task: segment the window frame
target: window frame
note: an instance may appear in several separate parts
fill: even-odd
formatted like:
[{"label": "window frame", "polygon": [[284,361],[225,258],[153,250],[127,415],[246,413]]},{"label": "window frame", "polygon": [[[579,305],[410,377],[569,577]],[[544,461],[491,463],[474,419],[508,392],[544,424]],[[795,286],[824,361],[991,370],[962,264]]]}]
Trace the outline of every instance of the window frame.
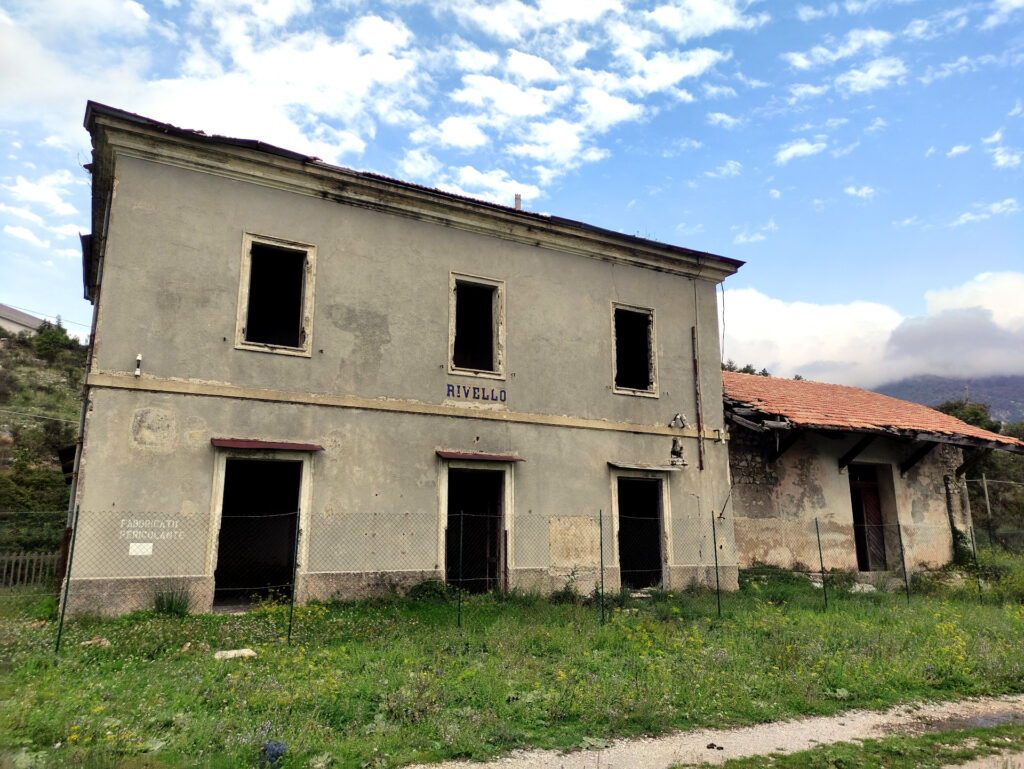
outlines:
[{"label": "window frame", "polygon": [[[612,389],[613,393],[640,397],[659,398],[659,383],[655,309],[648,307],[617,302],[612,302],[610,312],[612,348],[611,361]],[[641,314],[646,314],[649,318],[648,332],[649,355],[649,368],[650,388],[644,389],[621,387],[616,384],[617,376],[617,349],[618,341],[616,329],[615,314],[620,309]]]},{"label": "window frame", "polygon": [[[311,358],[315,272],[317,248],[314,244],[243,232],[236,317],[235,349],[263,352]],[[252,341],[245,339],[251,282],[252,250],[254,244],[295,251],[305,252],[306,258],[302,289],[302,312],[300,328],[300,345],[296,347]]]},{"label": "window frame", "polygon": [[[504,381],[506,377],[506,319],[505,280],[492,278],[453,271],[449,273],[449,284],[448,289],[449,309],[447,363],[446,369],[449,375],[467,376]],[[459,367],[454,364],[457,300],[456,290],[459,283],[466,283],[493,288],[495,293],[492,305],[492,354],[494,370],[487,370]]]}]

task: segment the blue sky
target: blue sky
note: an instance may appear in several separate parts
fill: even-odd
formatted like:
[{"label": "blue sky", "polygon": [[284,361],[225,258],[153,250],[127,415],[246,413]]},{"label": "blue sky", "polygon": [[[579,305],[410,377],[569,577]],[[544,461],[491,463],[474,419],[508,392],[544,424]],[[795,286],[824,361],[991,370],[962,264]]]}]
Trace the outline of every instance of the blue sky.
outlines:
[{"label": "blue sky", "polygon": [[957,2],[886,0],[781,3],[740,0],[431,0],[315,2],[311,0],[0,0],[0,302],[88,324],[92,309],[81,298],[78,232],[89,232],[89,139],[81,125],[87,98],[178,125],[269,142],[338,163],[509,204],[521,192],[526,208],[747,261],[725,292],[725,354],[785,374],[868,386],[913,373],[963,374],[1024,373],[1024,0]]}]

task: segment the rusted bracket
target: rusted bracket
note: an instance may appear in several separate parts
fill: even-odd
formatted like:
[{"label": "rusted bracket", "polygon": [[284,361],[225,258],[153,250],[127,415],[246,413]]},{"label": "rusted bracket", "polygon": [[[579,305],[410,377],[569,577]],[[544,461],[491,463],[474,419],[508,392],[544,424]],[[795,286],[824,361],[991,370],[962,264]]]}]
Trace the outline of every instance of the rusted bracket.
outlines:
[{"label": "rusted bracket", "polygon": [[800,431],[794,430],[787,433],[781,439],[776,432],[776,447],[774,451],[769,452],[768,459],[769,462],[775,462],[795,444],[802,436]]},{"label": "rusted bracket", "polygon": [[975,450],[966,456],[962,464],[956,469],[955,474],[957,481],[967,472],[971,470],[991,453],[991,449],[980,448]]},{"label": "rusted bracket", "polygon": [[868,434],[863,436],[860,440],[843,455],[838,459],[838,467],[841,472],[844,469],[856,459],[874,440],[876,436],[873,434]]},{"label": "rusted bracket", "polygon": [[927,456],[938,444],[934,442],[922,442],[899,466],[901,477],[905,476],[907,472]]}]

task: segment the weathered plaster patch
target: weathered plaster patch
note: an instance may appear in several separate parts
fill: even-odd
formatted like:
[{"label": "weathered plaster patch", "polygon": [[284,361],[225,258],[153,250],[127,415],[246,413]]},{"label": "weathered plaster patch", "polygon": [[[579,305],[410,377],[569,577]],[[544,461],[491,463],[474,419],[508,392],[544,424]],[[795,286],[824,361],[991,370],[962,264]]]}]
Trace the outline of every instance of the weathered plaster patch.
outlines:
[{"label": "weathered plaster patch", "polygon": [[571,517],[553,517],[550,522],[550,561],[552,566],[563,567],[578,565],[593,565],[600,562],[600,533],[597,520],[591,517],[573,516]]},{"label": "weathered plaster patch", "polygon": [[167,410],[156,408],[141,408],[133,412],[130,430],[130,443],[136,448],[159,453],[168,453],[173,450],[177,435],[177,425],[175,415]]},{"label": "weathered plaster patch", "polygon": [[383,354],[383,348],[391,342],[391,337],[388,318],[386,314],[373,310],[345,305],[332,305],[326,308],[327,317],[333,326],[341,332],[338,338],[342,339],[340,360],[342,365],[348,367],[353,359],[360,361],[360,371],[370,369],[375,371],[379,369]]}]

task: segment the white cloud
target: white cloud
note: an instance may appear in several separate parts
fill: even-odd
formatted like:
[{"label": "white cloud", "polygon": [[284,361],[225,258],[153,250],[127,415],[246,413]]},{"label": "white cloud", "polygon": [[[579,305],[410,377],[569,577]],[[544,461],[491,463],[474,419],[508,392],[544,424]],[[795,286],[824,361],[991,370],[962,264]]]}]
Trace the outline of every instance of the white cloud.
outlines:
[{"label": "white cloud", "polygon": [[769,196],[774,199],[779,199],[781,196],[781,192],[776,189],[769,189]]},{"label": "white cloud", "polygon": [[1015,12],[1024,9],[1024,0],[993,0],[990,6],[991,12],[982,23],[981,28],[988,29],[1002,24],[1008,21]]},{"label": "white cloud", "polygon": [[797,16],[800,21],[805,23],[828,16],[835,16],[838,12],[838,5],[835,3],[831,3],[823,8],[818,9],[810,6],[802,5],[797,7]]},{"label": "white cloud", "polygon": [[803,70],[822,65],[833,63],[841,59],[853,56],[866,48],[876,52],[890,43],[895,37],[886,31],[870,29],[852,29],[846,36],[845,40],[832,48],[822,45],[818,45],[806,52],[788,52],[782,54],[782,58],[790,64],[793,68]]},{"label": "white cloud", "polygon": [[982,142],[988,144],[1001,142],[1003,136],[1002,129],[997,129],[994,133],[987,137],[981,139]]},{"label": "white cloud", "polygon": [[464,166],[456,170],[454,178],[441,185],[442,188],[461,194],[480,198],[508,206],[513,205],[516,193],[521,194],[523,200],[530,200],[540,195],[540,189],[534,185],[522,183],[511,178],[507,172],[501,169],[482,172],[471,166]]},{"label": "white cloud", "polygon": [[727,129],[732,130],[741,124],[742,120],[731,116],[725,113],[717,112],[707,114],[707,122],[711,125],[721,126]]},{"label": "white cloud", "polygon": [[860,146],[860,141],[856,141],[841,147],[834,148],[830,153],[834,158],[843,157],[850,154]]},{"label": "white cloud", "polygon": [[887,127],[888,125],[887,121],[880,117],[876,117],[869,126],[864,129],[866,133],[872,133],[880,131]]},{"label": "white cloud", "polygon": [[447,117],[438,127],[440,144],[466,149],[477,148],[487,143],[487,137],[473,121],[467,118],[458,116]]},{"label": "white cloud", "polygon": [[989,151],[993,156],[993,166],[997,168],[1015,168],[1021,165],[1022,158],[1024,155],[1020,150],[999,146]]},{"label": "white cloud", "polygon": [[731,29],[754,29],[768,22],[770,18],[769,14],[745,15],[744,10],[749,3],[740,0],[672,0],[659,6],[646,14],[647,18],[662,28],[673,33],[680,42],[693,38],[708,36],[721,31]]},{"label": "white cloud", "polygon": [[926,158],[931,156],[937,152],[937,148],[933,145],[928,148],[925,152],[925,156]]},{"label": "white cloud", "polygon": [[1024,103],[1019,97],[1016,101],[1015,105],[1012,109],[1007,115],[1009,117],[1015,117],[1024,114]]},{"label": "white cloud", "polygon": [[543,58],[516,50],[511,50],[508,55],[507,68],[510,73],[528,82],[558,80],[562,78],[550,62]]},{"label": "white cloud", "polygon": [[971,210],[963,213],[950,223],[949,227],[956,227],[971,223],[983,221],[998,215],[1009,215],[1017,213],[1021,210],[1015,197],[988,204],[975,204]]},{"label": "white cloud", "polygon": [[594,87],[589,87],[581,90],[580,95],[582,102],[579,109],[584,115],[584,120],[597,131],[603,131],[620,122],[637,120],[644,112],[643,106],[629,101],[623,98],[609,94],[602,90]]},{"label": "white cloud", "polygon": [[871,199],[876,193],[875,189],[869,186],[865,185],[858,187],[851,185],[845,188],[844,191],[846,194],[864,199]]},{"label": "white cloud", "polygon": [[826,149],[826,144],[822,142],[811,143],[805,139],[799,139],[782,146],[776,151],[775,160],[776,165],[784,165],[794,158],[810,156],[820,153]]},{"label": "white cloud", "polygon": [[734,160],[729,160],[713,171],[707,171],[704,175],[708,177],[717,178],[723,178],[736,176],[740,174],[742,170],[742,164]]},{"label": "white cloud", "polygon": [[947,157],[954,157],[958,155],[963,154],[967,152],[971,149],[971,145],[954,145],[946,154]]},{"label": "white cloud", "polygon": [[704,144],[697,140],[687,137],[675,140],[669,148],[665,149],[662,153],[664,157],[673,157],[683,152],[701,148]]},{"label": "white cloud", "polygon": [[39,225],[43,225],[43,218],[26,208],[8,206],[4,204],[0,204],[0,213],[5,213],[23,220]]},{"label": "white cloud", "polygon": [[46,227],[47,230],[61,239],[65,239],[71,237],[76,237],[85,230],[79,226],[74,224],[66,224],[62,225]]},{"label": "white cloud", "polygon": [[45,241],[39,238],[30,230],[22,226],[5,225],[3,229],[4,232],[14,237],[22,240],[40,248],[47,248],[51,245],[49,241]]},{"label": "white cloud", "polygon": [[420,149],[410,149],[405,154],[399,166],[404,178],[413,179],[425,179],[430,180],[437,176],[442,167],[441,162],[427,151]]},{"label": "white cloud", "polygon": [[740,233],[735,236],[733,240],[733,244],[738,245],[744,245],[759,242],[765,240],[766,236],[759,232],[751,234],[744,233]]},{"label": "white cloud", "polygon": [[14,186],[4,186],[19,202],[37,203],[46,207],[53,213],[59,215],[70,215],[78,213],[77,209],[63,198],[67,195],[67,189],[75,180],[69,171],[63,170],[44,176],[37,182],[32,182],[21,176],[17,177]]},{"label": "white cloud", "polygon": [[893,226],[898,227],[908,227],[918,223],[918,216],[912,216],[899,221],[892,221]]},{"label": "white cloud", "polygon": [[968,8],[962,7],[942,12],[926,19],[913,19],[904,30],[904,35],[911,39],[919,41],[933,40],[958,31],[966,27],[968,20]]},{"label": "white cloud", "polygon": [[546,114],[554,107],[565,102],[572,94],[570,86],[562,86],[552,89],[530,87],[524,88],[489,75],[471,74],[462,78],[463,87],[452,94],[453,100],[482,108],[486,107],[490,110],[485,117],[492,121],[499,120],[499,115],[516,118],[525,117],[536,117]]},{"label": "white cloud", "polygon": [[789,85],[790,97],[788,101],[792,104],[805,99],[817,97],[822,95],[830,89],[830,85],[824,85],[816,86],[809,84],[793,84]]},{"label": "white cloud", "polygon": [[721,98],[729,98],[737,96],[736,90],[731,87],[714,85],[704,83],[703,88],[706,97],[710,99]]},{"label": "white cloud", "polygon": [[886,57],[871,61],[862,69],[852,69],[836,78],[835,82],[836,88],[849,94],[866,93],[889,86],[892,80],[901,81],[907,70],[902,60],[896,57]]},{"label": "white cloud", "polygon": [[955,288],[932,290],[925,293],[928,313],[933,315],[947,310],[980,307],[990,311],[995,322],[1005,328],[1012,330],[1024,330],[1024,302],[1020,301],[1024,293],[1024,274],[1012,272],[1002,273],[981,273],[969,281]]},{"label": "white cloud", "polygon": [[466,44],[455,51],[455,61],[458,69],[470,72],[483,72],[488,71],[496,67],[501,59],[496,53],[482,50],[474,45]]},{"label": "white cloud", "polygon": [[973,59],[965,55],[953,61],[944,63],[938,67],[929,66],[919,80],[927,85],[935,81],[945,79],[955,74],[961,75],[978,71],[984,66],[994,64],[999,60],[991,54],[985,54]]}]

